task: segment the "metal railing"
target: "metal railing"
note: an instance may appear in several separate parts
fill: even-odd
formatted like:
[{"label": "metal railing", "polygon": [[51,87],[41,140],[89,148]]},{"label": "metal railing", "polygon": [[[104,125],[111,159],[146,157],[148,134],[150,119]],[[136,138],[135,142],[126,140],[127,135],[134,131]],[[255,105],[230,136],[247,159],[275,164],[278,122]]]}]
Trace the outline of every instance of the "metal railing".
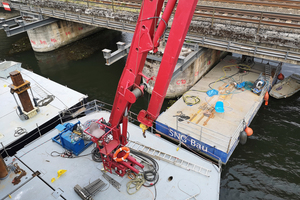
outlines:
[{"label": "metal railing", "polygon": [[[40,137],[44,134],[43,131],[52,131],[47,129],[58,124],[61,124],[72,119],[76,119],[83,115],[88,115],[88,114],[100,111],[104,111],[111,112],[112,106],[113,105],[98,100],[94,100],[87,103],[74,107],[66,109],[63,110],[58,113],[57,119],[43,127],[37,123],[36,122],[37,130],[33,132],[28,133],[27,137],[25,138],[21,141],[15,144],[11,143],[7,145],[13,145],[8,147],[4,146],[2,142],[0,144],[1,144],[0,149],[0,153],[1,155],[4,151],[8,157],[12,155],[9,155],[8,151],[13,149],[22,143],[27,142],[29,143],[25,145],[27,145],[31,143],[31,138],[35,137],[36,136]],[[137,119],[137,115],[133,112],[129,111],[128,113],[129,121],[133,123],[138,123]],[[87,108],[81,112],[83,113],[81,113],[77,114],[75,118],[71,115],[83,107]],[[154,132],[154,128],[149,129],[152,133]],[[21,137],[25,135],[23,135],[18,136]]]},{"label": "metal railing", "polygon": [[[23,147],[30,145],[38,139],[42,137],[44,135],[40,132],[47,130],[47,132],[43,134],[45,134],[55,129],[46,130],[48,129],[59,124],[62,124],[71,120],[78,119],[77,116],[80,116],[80,114],[75,117],[72,117],[72,113],[74,113],[83,107],[87,108],[81,113],[88,117],[89,114],[101,111],[105,111],[110,112],[113,105],[98,100],[94,100],[76,107],[65,109],[59,112],[58,117],[56,120],[46,126],[45,125],[42,129],[38,124],[36,124],[37,128],[37,131],[28,133],[29,135],[20,142],[16,143],[9,147],[5,147],[2,143],[2,141],[0,144],[2,145],[2,149],[0,149],[0,154],[3,154],[5,152],[6,156],[13,156],[8,153],[9,149],[10,150],[25,142],[29,142]],[[212,164],[219,166],[219,169],[221,169],[221,163],[215,163],[215,162],[204,157],[197,152],[185,145],[190,151],[194,153],[198,156],[205,160],[210,162]],[[129,119],[129,122],[134,123],[139,123],[137,120],[137,116],[138,115],[133,112],[129,111],[128,115]],[[19,159],[34,149],[48,142],[52,141],[52,139],[51,138],[41,143],[25,152],[21,155],[18,156]],[[154,134],[155,128],[151,127],[150,132]],[[32,137],[37,136],[37,138],[33,140]],[[17,151],[20,149],[16,150]]]},{"label": "metal railing", "polygon": [[[221,133],[205,127],[194,123],[187,120],[180,121],[179,122],[178,117],[176,121],[178,129],[177,130],[187,135],[191,136],[192,134],[194,135],[198,135],[200,136],[194,139],[198,139],[201,142],[205,141],[209,141],[209,145],[211,146],[215,146],[216,148],[220,149],[220,147],[224,149],[227,149],[227,145],[223,145],[224,143],[228,144],[230,141],[231,137],[229,137]],[[191,127],[194,126],[194,128]],[[208,143],[206,142],[205,142],[206,144]]]}]

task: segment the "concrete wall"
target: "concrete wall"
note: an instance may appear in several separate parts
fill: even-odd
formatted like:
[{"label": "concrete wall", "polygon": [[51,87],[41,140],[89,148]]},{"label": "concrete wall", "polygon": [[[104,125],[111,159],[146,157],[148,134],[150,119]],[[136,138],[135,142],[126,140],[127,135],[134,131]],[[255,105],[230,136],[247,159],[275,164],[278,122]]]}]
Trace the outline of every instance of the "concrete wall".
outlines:
[{"label": "concrete wall", "polygon": [[28,36],[32,46],[33,50],[37,52],[46,52],[51,51],[75,41],[94,33],[102,29],[97,27],[87,25],[73,22],[61,20],[48,25],[27,31]]},{"label": "concrete wall", "polygon": [[4,8],[0,8],[0,18],[9,19],[15,17],[20,16],[20,12],[15,10],[9,11],[4,10]]},{"label": "concrete wall", "polygon": [[[198,58],[185,70],[178,76],[174,79],[172,79],[169,85],[165,99],[166,98],[174,98],[182,95],[196,83],[208,70],[218,62],[225,52],[217,51],[217,50],[202,48],[202,52]],[[143,70],[143,74],[145,74],[148,78],[154,76],[154,80],[149,82],[149,85],[146,91],[151,94],[155,83],[155,79],[158,73],[160,62],[147,59]],[[145,82],[145,79],[142,80]]]}]

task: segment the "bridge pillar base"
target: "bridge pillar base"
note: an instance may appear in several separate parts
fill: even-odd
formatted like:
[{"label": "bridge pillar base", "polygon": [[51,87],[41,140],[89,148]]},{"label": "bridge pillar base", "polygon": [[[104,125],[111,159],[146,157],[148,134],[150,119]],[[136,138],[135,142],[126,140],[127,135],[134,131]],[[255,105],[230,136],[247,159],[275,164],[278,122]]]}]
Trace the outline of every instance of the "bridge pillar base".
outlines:
[{"label": "bridge pillar base", "polygon": [[92,34],[102,29],[102,28],[87,25],[68,21],[60,20],[45,26],[29,30],[27,32],[32,47],[34,51],[39,52],[47,52],[52,51],[58,48],[80,39]]}]

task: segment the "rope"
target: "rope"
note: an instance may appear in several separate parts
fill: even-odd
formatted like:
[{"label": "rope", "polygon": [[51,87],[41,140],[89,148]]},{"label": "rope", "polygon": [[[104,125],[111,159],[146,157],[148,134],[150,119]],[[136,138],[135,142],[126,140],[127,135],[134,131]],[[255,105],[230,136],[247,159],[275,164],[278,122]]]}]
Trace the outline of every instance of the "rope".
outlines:
[{"label": "rope", "polygon": [[204,92],[204,93],[207,91],[194,90],[190,90],[186,92],[182,95],[182,96],[184,103],[185,103],[189,106],[195,105],[199,103],[201,102],[199,101],[201,101],[199,97],[194,95],[186,95],[186,93],[193,91],[200,92]]},{"label": "rope", "polygon": [[[180,180],[177,184],[178,189],[182,192],[188,195],[190,197],[185,200],[195,199],[196,199],[196,198],[201,192],[201,190],[199,186],[193,182],[189,180],[183,179],[184,180]],[[182,189],[180,188],[180,184],[182,181],[186,181],[191,183],[196,186],[199,190],[200,191],[196,194],[192,195],[188,193]]]},{"label": "rope", "polygon": [[91,154],[92,152],[92,159],[96,162],[102,162],[101,154],[100,153],[98,148],[96,147],[92,150]]},{"label": "rope", "polygon": [[[41,85],[34,79],[32,77],[25,73],[23,73],[23,74],[31,79],[38,85],[42,88],[47,92],[54,96],[54,95]],[[57,97],[56,98],[68,109],[68,107],[62,100]]]},{"label": "rope", "polygon": [[47,97],[37,102],[38,106],[41,107],[46,106],[54,100],[55,96],[53,95],[47,95]]},{"label": "rope", "polygon": [[50,155],[53,157],[60,157],[69,158],[73,158],[74,157],[72,152],[71,152],[67,150],[65,151],[66,152],[60,153],[56,151],[52,151]]},{"label": "rope", "polygon": [[[127,193],[130,195],[132,195],[136,193],[136,192],[140,190],[141,186],[142,187],[146,180],[145,179],[143,175],[144,174],[138,174],[135,179],[134,179],[130,181],[126,184],[127,189]],[[132,190],[134,189],[136,189],[132,192],[129,191]]]},{"label": "rope", "polygon": [[91,153],[87,154],[78,156],[76,156],[70,151],[67,150],[62,153],[55,151],[53,151],[49,154],[53,157],[57,157],[70,158],[77,158],[87,156],[93,154]]}]

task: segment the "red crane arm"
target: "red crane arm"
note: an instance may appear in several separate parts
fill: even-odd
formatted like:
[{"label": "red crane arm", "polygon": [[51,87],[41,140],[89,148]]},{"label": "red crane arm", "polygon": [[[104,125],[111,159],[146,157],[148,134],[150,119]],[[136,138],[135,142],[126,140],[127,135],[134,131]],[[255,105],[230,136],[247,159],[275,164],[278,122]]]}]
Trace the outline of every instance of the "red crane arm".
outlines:
[{"label": "red crane arm", "polygon": [[[140,86],[142,73],[148,51],[152,50],[156,51],[159,39],[162,35],[168,22],[177,0],[168,0],[164,13],[155,33],[155,29],[159,20],[159,16],[161,12],[164,0],[144,0],[142,4],[140,13],[125,67],[119,82],[109,122],[112,127],[116,127],[113,131],[113,137],[117,140],[119,139],[122,145],[127,144],[127,125],[128,121],[127,117],[127,113],[131,106],[143,93],[144,86]],[[139,112],[138,119],[139,121],[149,127],[158,116],[169,84],[176,64],[186,35],[195,9],[197,4],[198,0],[180,0],[178,4],[162,60],[150,102],[147,111],[143,110]],[[121,135],[120,126],[118,126],[123,122],[123,129]]]},{"label": "red crane arm", "polygon": [[153,121],[157,118],[160,112],[162,105],[164,99],[170,82],[180,53],[191,21],[198,1],[196,0],[180,0],[177,6],[175,15],[172,24],[165,50],[162,59],[156,80],[150,101],[147,111],[143,110],[139,112],[138,118],[139,122],[149,127],[152,126]]}]

